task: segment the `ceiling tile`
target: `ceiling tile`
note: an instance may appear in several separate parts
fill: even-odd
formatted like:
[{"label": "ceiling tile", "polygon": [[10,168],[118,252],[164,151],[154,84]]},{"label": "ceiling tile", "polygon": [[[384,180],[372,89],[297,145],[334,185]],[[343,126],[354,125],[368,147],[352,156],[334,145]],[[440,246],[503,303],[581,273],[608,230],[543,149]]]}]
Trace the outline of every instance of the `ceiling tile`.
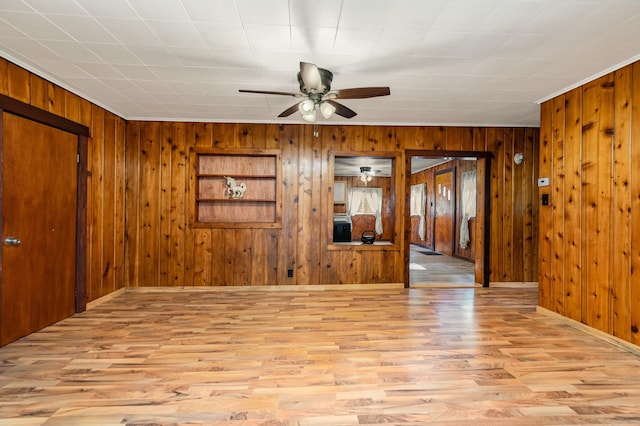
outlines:
[{"label": "ceiling tile", "polygon": [[271,52],[287,52],[291,51],[291,32],[288,26],[280,25],[260,25],[250,24],[245,26],[245,32],[248,42],[255,50]]},{"label": "ceiling tile", "polygon": [[129,4],[126,0],[112,0],[106,1],[84,0],[75,0],[78,4],[90,14],[95,17],[101,17],[125,19],[138,19],[138,15]]},{"label": "ceiling tile", "polygon": [[291,28],[292,50],[299,52],[323,53],[327,54],[332,53],[336,37],[337,29],[336,27],[312,27],[300,27],[296,26]]},{"label": "ceiling tile", "polygon": [[180,63],[169,48],[157,46],[128,46],[131,52],[140,59],[141,62],[149,66],[178,66]]},{"label": "ceiling tile", "polygon": [[149,26],[163,43],[165,46],[174,47],[178,46],[183,47],[190,47],[194,48],[199,47],[206,47],[206,43],[201,36],[200,33],[193,23],[189,22],[184,22],[148,21]]},{"label": "ceiling tile", "polygon": [[134,55],[126,47],[119,44],[93,43],[86,43],[84,46],[96,55],[103,62],[111,64],[124,65],[131,65],[142,64],[139,58]]},{"label": "ceiling tile", "polygon": [[243,26],[239,23],[220,23],[198,22],[195,25],[207,46],[214,48],[232,48],[249,49],[249,44],[245,34]]},{"label": "ceiling tile", "polygon": [[462,0],[451,0],[447,5],[442,13],[438,18],[434,26],[435,29],[446,31],[451,31],[472,32],[477,30],[485,20],[489,18],[503,0],[478,0],[474,1]]},{"label": "ceiling tile", "polygon": [[337,0],[309,1],[307,0],[290,0],[291,11],[290,15],[291,21],[291,25],[301,27],[326,28],[335,28],[338,26],[343,0]]},{"label": "ceiling tile", "polygon": [[116,79],[124,79],[124,76],[114,67],[107,64],[97,63],[87,63],[77,62],[76,66],[88,73],[92,77],[99,80]]},{"label": "ceiling tile", "polygon": [[79,16],[51,15],[47,17],[60,28],[76,40],[80,42],[111,43],[117,42],[117,40],[91,17]]},{"label": "ceiling tile", "polygon": [[384,28],[391,14],[396,1],[394,0],[343,0],[342,11],[338,27],[342,28],[379,29]]},{"label": "ceiling tile", "polygon": [[352,53],[361,54],[370,53],[375,50],[376,44],[382,33],[382,29],[369,29],[347,28],[340,27],[337,32],[333,52],[336,53],[348,54]]},{"label": "ceiling tile", "polygon": [[243,24],[256,25],[275,26],[290,25],[290,16],[288,6],[288,0],[236,0],[236,4]]},{"label": "ceiling tile", "polygon": [[542,13],[545,9],[549,7],[549,1],[505,1],[497,4],[495,9],[479,24],[478,31],[489,33],[509,33],[513,34],[523,32],[523,26]]},{"label": "ceiling tile", "polygon": [[234,0],[182,0],[182,2],[189,15],[194,22],[239,23],[240,23],[240,17]]},{"label": "ceiling tile", "polygon": [[[21,38],[6,38],[2,41],[8,46],[10,50],[14,52],[14,57],[23,61],[30,63],[37,64],[40,59],[51,60],[58,60],[62,59],[59,55],[50,49],[46,48],[42,43],[34,40]],[[47,71],[43,67],[42,72]]]},{"label": "ceiling tile", "polygon": [[158,0],[128,0],[129,3],[141,18],[145,20],[155,20],[175,22],[191,22],[191,19],[185,8],[180,0],[161,0],[160,4]]},{"label": "ceiling tile", "polygon": [[28,12],[33,12],[33,9],[25,3],[20,0],[3,0],[0,4],[0,11]]},{"label": "ceiling tile", "polygon": [[73,42],[63,41],[45,41],[43,43],[46,47],[55,52],[62,58],[71,62],[90,62],[99,63],[103,62],[98,56],[89,49],[83,46]]},{"label": "ceiling tile", "polygon": [[41,15],[33,13],[22,13],[2,11],[0,13],[0,19],[1,19],[23,32],[29,37],[34,39],[55,40],[71,40],[71,37],[65,32]]},{"label": "ceiling tile", "polygon": [[120,43],[127,45],[152,46],[163,46],[162,42],[146,23],[138,20],[134,20],[110,18],[97,18],[97,21],[108,31],[117,38]]},{"label": "ceiling tile", "polygon": [[22,0],[27,4],[42,14],[54,14],[78,16],[88,16],[88,13],[73,0],[57,0],[53,1],[49,0]]},{"label": "ceiling tile", "polygon": [[444,10],[448,2],[445,0],[433,0],[429,1],[419,0],[396,1],[384,28],[389,29],[407,31],[421,31],[426,32],[434,25],[440,15]]}]

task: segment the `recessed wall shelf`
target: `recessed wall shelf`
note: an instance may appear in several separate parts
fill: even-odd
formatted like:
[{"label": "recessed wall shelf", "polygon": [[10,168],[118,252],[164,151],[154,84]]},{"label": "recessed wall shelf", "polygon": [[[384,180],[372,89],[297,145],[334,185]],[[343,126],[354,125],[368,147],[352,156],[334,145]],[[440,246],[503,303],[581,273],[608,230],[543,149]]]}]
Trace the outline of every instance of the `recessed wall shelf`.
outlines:
[{"label": "recessed wall shelf", "polygon": [[[191,153],[192,174],[191,191],[193,202],[193,208],[191,214],[191,225],[195,227],[230,228],[281,228],[281,150],[219,150],[203,148],[194,148]],[[228,183],[228,178],[233,178],[237,187],[242,187],[241,194],[234,197],[228,190],[233,187]]]}]

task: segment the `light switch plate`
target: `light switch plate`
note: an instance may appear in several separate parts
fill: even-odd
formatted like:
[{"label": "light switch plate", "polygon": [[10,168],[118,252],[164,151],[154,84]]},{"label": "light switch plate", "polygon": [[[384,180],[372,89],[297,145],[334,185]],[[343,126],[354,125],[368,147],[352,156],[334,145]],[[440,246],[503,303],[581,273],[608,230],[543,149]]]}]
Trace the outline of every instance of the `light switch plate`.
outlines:
[{"label": "light switch plate", "polygon": [[550,183],[549,178],[539,178],[538,181],[538,187],[544,187],[549,186]]}]

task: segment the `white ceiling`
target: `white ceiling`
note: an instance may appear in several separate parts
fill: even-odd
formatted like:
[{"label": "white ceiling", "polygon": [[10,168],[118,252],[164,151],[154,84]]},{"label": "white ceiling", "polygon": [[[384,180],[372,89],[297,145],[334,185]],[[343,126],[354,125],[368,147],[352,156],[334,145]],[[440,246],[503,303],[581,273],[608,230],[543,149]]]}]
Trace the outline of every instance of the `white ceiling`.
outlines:
[{"label": "white ceiling", "polygon": [[335,116],[328,123],[422,125],[426,124],[537,126],[540,118],[537,102],[640,58],[640,0],[175,0],[0,0],[0,55],[128,119],[198,121],[303,123],[298,113],[282,120],[276,116],[298,100],[292,97],[238,93],[238,89],[298,92],[297,75],[300,61],[310,62],[334,72],[333,89],[368,86],[390,86],[390,97],[341,101],[359,114],[350,120]]},{"label": "white ceiling", "polygon": [[[392,176],[392,160],[388,158],[380,157],[361,156],[341,157],[336,156],[334,160],[334,176],[359,176],[361,172],[359,167],[370,167],[373,174],[377,176],[389,177]],[[451,157],[432,157],[434,158],[413,156],[412,163],[411,174],[433,167],[451,160]],[[465,158],[463,159],[471,160],[471,158]]]}]

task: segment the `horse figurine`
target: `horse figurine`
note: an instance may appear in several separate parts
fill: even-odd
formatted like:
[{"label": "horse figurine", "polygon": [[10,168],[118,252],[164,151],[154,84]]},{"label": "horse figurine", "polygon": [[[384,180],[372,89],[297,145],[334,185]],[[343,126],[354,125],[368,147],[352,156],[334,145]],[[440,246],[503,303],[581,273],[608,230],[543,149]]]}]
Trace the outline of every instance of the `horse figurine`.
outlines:
[{"label": "horse figurine", "polygon": [[236,183],[235,179],[231,177],[225,176],[227,187],[225,190],[225,195],[232,199],[238,199],[242,198],[246,189],[246,183]]}]

